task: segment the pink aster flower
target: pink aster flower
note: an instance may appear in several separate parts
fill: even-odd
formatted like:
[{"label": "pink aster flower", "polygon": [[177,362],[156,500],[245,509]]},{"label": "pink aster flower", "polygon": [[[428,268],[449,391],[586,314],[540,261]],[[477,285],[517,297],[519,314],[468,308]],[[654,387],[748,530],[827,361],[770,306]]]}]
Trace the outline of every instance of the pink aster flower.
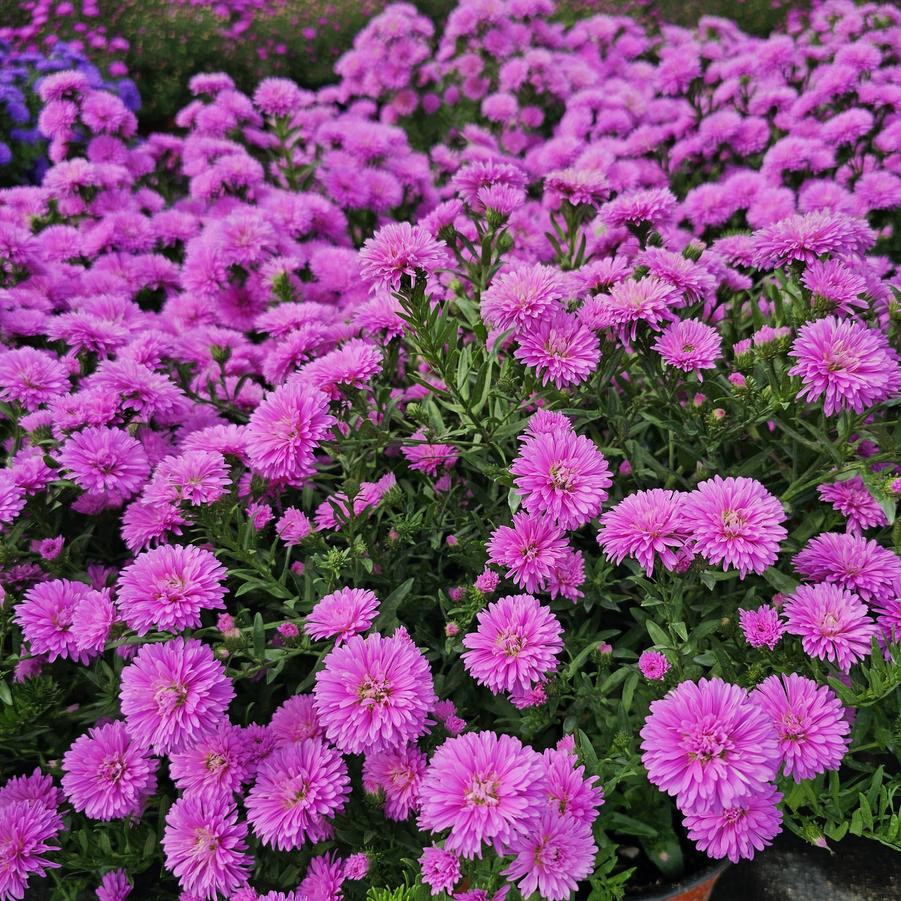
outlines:
[{"label": "pink aster flower", "polygon": [[662,357],[666,365],[687,372],[695,372],[700,380],[704,379],[700,370],[715,368],[716,362],[721,356],[721,337],[715,328],[698,321],[690,320],[676,320],[669,325],[655,343],[653,347]]},{"label": "pink aster flower", "polygon": [[239,821],[237,812],[230,802],[220,798],[184,796],[175,801],[166,816],[166,826],[161,844],[164,851],[166,868],[176,876],[183,891],[197,897],[214,901],[222,894],[229,895],[247,882],[254,858],[247,852],[246,837],[247,825]]},{"label": "pink aster flower", "polygon": [[608,495],[607,489],[612,483],[611,472],[604,456],[589,438],[566,431],[557,431],[526,438],[517,457],[510,468],[516,486],[523,496],[523,505],[528,512],[535,515],[545,514],[563,529],[576,529],[596,516]]},{"label": "pink aster flower", "polygon": [[177,456],[169,456],[158,464],[145,496],[147,500],[168,503],[184,501],[192,505],[209,504],[219,500],[228,490],[230,483],[228,468],[224,456],[217,451],[203,450],[189,450]]},{"label": "pink aster flower", "polygon": [[459,457],[459,451],[452,445],[425,441],[425,431],[419,430],[410,437],[420,443],[401,446],[401,453],[407,460],[411,469],[433,476],[437,475],[440,468],[449,469],[454,465]]},{"label": "pink aster flower", "polygon": [[494,530],[487,546],[490,561],[507,568],[506,576],[528,592],[534,592],[545,584],[553,569],[562,558],[568,546],[562,532],[549,516],[537,516],[524,512],[514,514],[512,527],[502,526]]},{"label": "pink aster flower", "polygon": [[765,605],[755,610],[739,609],[739,617],[740,627],[746,640],[754,648],[768,647],[772,651],[780,640],[785,631],[785,626],[777,610],[771,606]]},{"label": "pink aster flower", "polygon": [[129,736],[122,721],[115,721],[91,729],[75,741],[64,756],[62,765],[63,773],[62,784],[65,794],[76,810],[81,811],[93,819],[108,820],[129,816],[140,816],[146,799],[155,792],[157,762],[145,749],[137,745]]},{"label": "pink aster flower", "polygon": [[364,788],[370,795],[382,791],[385,797],[384,810],[387,818],[396,821],[406,820],[412,811],[418,809],[420,800],[420,789],[426,770],[427,760],[425,755],[414,743],[404,747],[368,752],[365,757],[362,776]]},{"label": "pink aster flower", "polygon": [[328,399],[325,394],[301,382],[294,381],[280,386],[266,396],[253,413],[245,430],[246,448],[253,470],[270,479],[284,479],[299,483],[311,475],[315,468],[315,448],[327,437],[335,420],[327,411]]},{"label": "pink aster flower", "polygon": [[345,587],[327,595],[318,601],[306,619],[304,630],[309,636],[316,640],[335,638],[337,646],[343,643],[353,636],[361,634],[369,629],[378,614],[379,602],[375,594],[368,590]]},{"label": "pink aster flower", "polygon": [[234,695],[234,689],[221,663],[214,658],[212,649],[195,639],[177,638],[167,642],[144,645],[139,650],[133,662],[124,669],[121,676],[120,704],[129,734],[141,745],[152,747],[158,754],[178,751],[198,740],[217,725]]},{"label": "pink aster flower", "polygon": [[39,583],[27,591],[22,600],[15,608],[14,619],[21,629],[33,653],[47,655],[50,663],[59,658],[76,660],[84,664],[88,663],[91,656],[80,648],[72,631],[75,612],[82,599],[93,598],[96,593],[85,584],[62,579],[57,579]]},{"label": "pink aster flower", "polygon": [[864,220],[854,218],[836,211],[816,211],[808,213],[792,215],[756,231],[753,236],[754,246],[753,263],[755,267],[765,269],[777,268],[794,260],[812,264],[822,255],[840,253],[863,254],[873,243],[875,236]]},{"label": "pink aster flower", "polygon": [[633,557],[640,563],[648,577],[652,576],[655,556],[659,557],[665,568],[671,571],[677,568],[678,558],[673,549],[681,548],[686,541],[687,533],[682,525],[680,513],[684,494],[662,489],[652,489],[631,494],[601,517],[601,528],[596,539],[607,557],[618,564],[626,557]]},{"label": "pink aster flower", "polygon": [[59,868],[59,864],[48,859],[45,855],[60,848],[52,842],[61,828],[61,821],[56,811],[41,804],[27,801],[15,801],[4,805],[0,811],[0,899],[24,899],[31,874],[36,874],[40,878],[44,878],[48,869]]},{"label": "pink aster flower", "polygon": [[418,823],[420,829],[435,832],[450,830],[444,847],[467,858],[481,856],[482,842],[494,842],[497,846],[508,847],[519,832],[525,830],[529,817],[546,802],[541,777],[541,757],[512,736],[482,731],[462,735],[445,741],[434,753],[421,788],[422,805]]},{"label": "pink aster flower", "polygon": [[563,597],[575,604],[584,594],[581,589],[585,581],[585,563],[583,553],[579,550],[567,549],[562,557],[557,561],[548,578],[547,590],[551,598]]},{"label": "pink aster flower", "polygon": [[26,491],[21,485],[17,484],[14,474],[8,469],[0,470],[0,523],[12,523],[24,508],[26,503]]},{"label": "pink aster flower", "polygon": [[79,487],[91,492],[107,492],[120,500],[125,500],[137,493],[148,479],[150,466],[143,445],[124,431],[120,429],[99,426],[87,428],[72,435],[60,448],[58,459],[61,467]]},{"label": "pink aster flower", "polygon": [[789,371],[790,375],[801,377],[802,386],[797,396],[811,402],[824,397],[824,413],[829,417],[847,408],[859,414],[867,408],[896,395],[901,387],[901,375],[897,355],[882,332],[854,320],[831,316],[808,323],[801,327],[789,353],[797,362]]},{"label": "pink aster flower", "polygon": [[446,246],[432,237],[424,228],[404,222],[394,222],[384,226],[365,242],[360,252],[361,276],[373,289],[384,289],[395,290],[399,287],[402,276],[416,277],[417,271],[421,270],[431,277],[447,261]]},{"label": "pink aster flower", "polygon": [[702,482],[684,498],[681,508],[681,526],[692,538],[694,549],[713,565],[722,564],[724,569],[737,568],[742,579],[750,572],[761,573],[774,563],[777,557],[780,543],[788,533],[781,524],[786,518],[781,502],[768,492],[761,483],[754,479],[743,477],[717,477]]},{"label": "pink aster flower", "polygon": [[224,720],[218,726],[189,747],[169,755],[169,772],[174,783],[186,795],[197,795],[204,798],[215,796],[230,800],[233,794],[238,791],[248,775],[249,751],[243,729]]},{"label": "pink aster flower", "polygon": [[431,673],[427,660],[406,634],[400,632],[389,638],[376,633],[364,638],[354,636],[326,656],[323,669],[317,674],[314,691],[316,710],[328,739],[344,752],[352,753],[404,745],[425,733],[427,715],[436,700]]},{"label": "pink aster flower", "polygon": [[461,877],[461,867],[459,857],[452,852],[438,846],[433,845],[424,849],[419,861],[422,880],[430,888],[430,892],[433,896],[445,892],[451,893]]},{"label": "pink aster flower", "polygon": [[776,737],[768,718],[750,701],[747,691],[718,678],[702,679],[698,682],[683,681],[662,699],[651,703],[650,712],[641,731],[643,756],[642,760],[652,784],[676,798],[677,805],[683,810],[702,807],[714,803],[730,806],[737,800],[762,791],[774,779],[780,760]]},{"label": "pink aster flower", "polygon": [[504,876],[516,882],[523,897],[528,897],[535,891],[549,901],[563,901],[570,898],[580,882],[593,872],[597,849],[590,825],[550,810],[544,810],[528,830],[515,836],[510,849],[515,858],[503,872]]},{"label": "pink aster flower", "polygon": [[611,187],[606,175],[601,170],[584,168],[566,168],[548,173],[545,177],[545,194],[556,207],[564,200],[574,205],[584,204],[597,205],[610,195]]},{"label": "pink aster flower", "polygon": [[840,260],[831,259],[823,261],[817,260],[807,266],[801,278],[802,283],[812,293],[814,302],[821,300],[827,301],[830,310],[834,309],[839,315],[848,316],[853,315],[856,309],[866,310],[868,302],[860,297],[867,292],[866,281]]},{"label": "pink aster flower", "polygon": [[646,650],[640,655],[638,663],[639,668],[643,676],[650,681],[661,681],[671,668],[669,661],[663,653],[652,650]]},{"label": "pink aster flower", "polygon": [[517,687],[526,690],[543,681],[545,676],[557,668],[557,657],[562,649],[562,627],[552,612],[530,594],[502,597],[478,613],[478,630],[463,637],[463,645],[467,648],[462,657],[467,672],[478,682],[487,686],[495,694],[512,691]]},{"label": "pink aster flower", "polygon": [[583,305],[581,315],[594,328],[610,328],[623,340],[635,340],[639,323],[645,322],[653,331],[660,331],[663,323],[674,318],[673,309],[679,300],[679,294],[672,286],[654,276],[645,276],[638,280],[630,279],[618,282],[611,287],[609,294],[601,294],[588,299]]},{"label": "pink aster flower", "polygon": [[210,551],[196,546],[165,545],[141,554],[121,572],[117,586],[117,604],[126,623],[140,635],[145,635],[152,629],[176,632],[189,627],[196,628],[201,625],[201,612],[205,610],[223,610],[224,604],[226,570]]},{"label": "pink aster flower", "polygon": [[678,199],[666,188],[651,188],[622,194],[602,207],[600,213],[601,219],[608,225],[613,227],[646,224],[657,227],[667,224],[675,213],[678,206]]},{"label": "pink aster flower", "polygon": [[15,802],[24,801],[41,805],[56,814],[58,819],[57,808],[63,801],[63,792],[53,784],[53,779],[50,775],[42,773],[38,767],[29,775],[10,778],[0,789],[0,811]]},{"label": "pink aster flower", "polygon": [[852,478],[817,487],[820,499],[831,504],[833,508],[847,518],[847,532],[859,535],[863,530],[873,527],[888,526],[888,521],[882,508],[866,487],[861,477],[857,475]]},{"label": "pink aster flower", "polygon": [[901,559],[893,552],[859,535],[829,532],[813,537],[792,560],[796,570],[807,580],[834,584],[850,590],[868,602],[895,596],[893,585],[901,579]]},{"label": "pink aster flower", "polygon": [[104,874],[101,880],[101,884],[96,891],[97,901],[125,901],[132,892],[132,886],[124,869],[117,869]]},{"label": "pink aster flower", "polygon": [[45,351],[29,347],[21,347],[0,353],[0,399],[9,402],[18,402],[26,411],[34,411],[53,397],[68,392],[70,387],[67,369],[57,357]]},{"label": "pink aster flower", "polygon": [[598,809],[605,802],[602,788],[597,785],[598,777],[594,776],[586,777],[584,766],[580,765],[573,749],[567,747],[566,742],[573,740],[571,735],[558,742],[557,748],[545,750],[542,756],[542,764],[544,771],[544,780],[547,797],[547,807],[559,814],[570,816],[576,821],[590,825],[598,817]]},{"label": "pink aster flower", "polygon": [[315,710],[315,700],[313,694],[299,694],[289,698],[273,713],[270,723],[270,730],[275,742],[276,747],[300,742],[307,739],[321,737],[323,730]]},{"label": "pink aster flower", "polygon": [[342,901],[343,897],[341,887],[345,879],[345,872],[344,861],[333,852],[327,852],[313,858],[310,862],[306,873],[297,890],[297,894],[301,899],[308,898],[320,901]]},{"label": "pink aster flower", "polygon": [[299,848],[307,838],[316,843],[328,836],[330,820],[345,807],[350,791],[350,783],[345,763],[338,751],[318,739],[308,739],[298,743],[278,748],[260,765],[254,785],[246,797],[247,818],[264,844],[283,850]]},{"label": "pink aster flower", "polygon": [[585,381],[596,370],[600,357],[597,336],[580,322],[579,317],[560,311],[525,323],[517,333],[518,345],[514,352],[514,357],[536,371],[543,386],[551,382],[560,390]]},{"label": "pink aster flower", "polygon": [[383,354],[381,349],[368,341],[360,339],[351,339],[338,348],[304,365],[293,379],[306,383],[325,393],[333,400],[341,400],[343,387],[359,389],[365,388],[382,368]]},{"label": "pink aster flower", "polygon": [[553,310],[557,309],[564,293],[564,282],[561,273],[549,267],[536,264],[517,268],[495,276],[490,285],[483,293],[481,299],[481,314],[484,322],[502,332],[512,328],[520,330],[527,324],[546,316]]},{"label": "pink aster flower", "polygon": [[497,589],[500,579],[499,575],[494,571],[487,568],[475,579],[474,587],[485,595],[490,595]]},{"label": "pink aster flower", "polygon": [[276,523],[276,532],[288,548],[297,545],[312,532],[312,526],[306,514],[294,507],[288,507]]},{"label": "pink aster flower", "polygon": [[782,814],[778,806],[782,796],[773,785],[766,785],[754,793],[724,805],[717,803],[688,812],[683,821],[689,837],[699,849],[714,859],[727,858],[735,864],[741,859],[752,859],[757,851],[763,851],[781,831]]},{"label": "pink aster flower", "polygon": [[784,608],[789,633],[800,637],[805,652],[815,658],[833,661],[841,670],[848,672],[855,662],[869,656],[872,639],[877,634],[877,626],[868,613],[868,608],[855,593],[833,584],[801,585]]},{"label": "pink aster flower", "polygon": [[348,856],[344,863],[344,874],[346,879],[352,881],[357,881],[363,879],[368,874],[369,868],[369,858],[366,853],[359,852]]},{"label": "pink aster flower", "polygon": [[778,737],[785,775],[791,777],[798,783],[828,770],[838,770],[850,743],[850,725],[845,716],[845,709],[832,690],[796,673],[773,675],[764,680],[751,694],[751,700],[759,705],[770,718]]}]

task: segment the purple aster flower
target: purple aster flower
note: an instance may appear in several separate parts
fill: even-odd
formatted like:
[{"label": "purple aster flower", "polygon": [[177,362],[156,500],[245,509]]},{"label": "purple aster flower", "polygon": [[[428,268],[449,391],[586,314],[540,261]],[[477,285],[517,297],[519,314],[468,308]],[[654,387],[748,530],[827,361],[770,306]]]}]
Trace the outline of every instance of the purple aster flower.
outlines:
[{"label": "purple aster flower", "polygon": [[773,675],[764,680],[751,694],[751,700],[759,705],[770,718],[777,735],[785,774],[799,783],[826,771],[838,769],[850,744],[850,725],[845,716],[845,709],[832,690],[796,673]]},{"label": "purple aster flower", "polygon": [[858,474],[851,478],[819,486],[817,490],[821,500],[831,504],[833,508],[847,519],[847,532],[854,534],[859,534],[868,528],[888,526],[888,521],[884,511],[876,499],[870,493],[863,480]]},{"label": "purple aster flower", "polygon": [[387,818],[396,821],[406,820],[413,811],[419,809],[421,784],[426,771],[427,760],[425,755],[414,743],[404,747],[368,752],[365,757],[362,776],[364,789],[371,794],[384,792],[384,811]]},{"label": "purple aster flower", "polygon": [[597,336],[580,322],[578,317],[559,310],[552,315],[524,323],[517,334],[518,345],[513,355],[539,375],[543,386],[551,382],[560,390],[582,383],[596,370],[600,356]]},{"label": "purple aster flower", "polygon": [[547,674],[557,668],[557,657],[562,649],[562,627],[554,614],[530,594],[502,597],[478,614],[478,630],[463,637],[463,644],[467,649],[462,656],[465,668],[476,681],[487,686],[495,694],[512,691],[516,688],[526,690],[543,681]]},{"label": "purple aster flower", "polygon": [[436,700],[431,673],[427,660],[404,632],[388,638],[376,633],[364,638],[353,636],[344,644],[330,652],[317,676],[314,690],[316,710],[328,739],[344,752],[352,753],[404,745],[426,732],[426,716]]},{"label": "purple aster flower", "polygon": [[629,495],[601,517],[601,528],[596,539],[608,558],[619,564],[626,557],[633,557],[640,563],[648,577],[652,576],[655,556],[659,556],[664,567],[671,571],[677,568],[678,558],[674,550],[683,547],[688,534],[682,524],[680,512],[685,494],[661,489],[653,489]]},{"label": "purple aster flower", "polygon": [[738,800],[764,790],[774,778],[780,761],[776,737],[768,718],[749,699],[747,691],[718,678],[682,682],[662,699],[651,703],[650,712],[641,731],[643,760],[652,784],[676,798],[677,805],[682,809],[699,809],[716,802],[728,807]]},{"label": "purple aster flower", "polygon": [[51,353],[26,346],[10,350],[4,350],[0,355],[0,399],[9,402],[17,402],[28,411],[34,411],[53,397],[68,392],[70,388],[67,368]]},{"label": "purple aster flower", "polygon": [[696,320],[677,320],[669,325],[658,338],[653,347],[662,357],[666,365],[687,372],[695,372],[700,380],[704,379],[701,370],[715,368],[716,362],[721,356],[721,338],[716,329]]},{"label": "purple aster flower", "polygon": [[533,592],[543,587],[555,567],[562,559],[568,546],[561,530],[549,516],[535,516],[525,512],[514,514],[512,527],[502,526],[494,530],[487,546],[490,561],[507,568],[506,576],[528,592]]},{"label": "purple aster flower", "polygon": [[490,285],[481,295],[481,314],[484,321],[493,328],[503,331],[513,328],[519,331],[529,322],[537,321],[558,308],[564,293],[564,282],[561,273],[549,267],[537,264],[522,266],[495,276]]},{"label": "purple aster flower", "polygon": [[430,892],[433,896],[445,892],[451,893],[461,877],[461,867],[459,857],[452,852],[438,846],[433,845],[424,849],[419,861],[422,880],[430,888]]},{"label": "purple aster flower", "polygon": [[594,328],[612,328],[623,342],[628,339],[635,340],[639,323],[644,322],[654,331],[660,331],[663,323],[674,318],[673,309],[680,297],[673,287],[653,276],[646,276],[637,280],[629,279],[618,282],[611,287],[609,294],[601,294],[588,298],[584,303],[579,315]]},{"label": "purple aster flower", "polygon": [[771,606],[765,605],[755,610],[738,609],[739,615],[740,627],[747,642],[754,648],[768,647],[772,651],[780,640],[785,631],[785,626],[780,617],[778,610]]},{"label": "purple aster flower", "polygon": [[187,796],[177,799],[166,815],[166,826],[161,844],[164,851],[166,868],[176,876],[183,891],[199,898],[214,901],[222,894],[229,895],[247,882],[253,861],[246,844],[247,825],[239,821],[237,812],[230,802],[220,798]]},{"label": "purple aster flower", "polygon": [[517,488],[523,496],[523,505],[528,512],[535,515],[546,514],[563,529],[576,529],[596,516],[608,495],[607,489],[612,483],[611,472],[604,456],[590,439],[567,430],[562,430],[528,437],[523,442],[519,454],[510,467]]},{"label": "purple aster flower", "polygon": [[210,551],[195,546],[165,545],[139,555],[133,562],[122,570],[117,585],[117,604],[126,623],[140,635],[145,635],[153,629],[176,632],[201,626],[201,611],[206,610],[223,610],[224,604],[226,570]]},{"label": "purple aster flower", "polygon": [[124,869],[118,869],[106,873],[101,880],[101,884],[96,891],[97,901],[125,901],[131,893],[132,886]]},{"label": "purple aster flower", "polygon": [[901,580],[901,559],[893,552],[859,535],[829,532],[813,537],[793,559],[793,564],[802,577],[810,581],[831,583],[850,590],[869,602],[894,596],[893,584]]},{"label": "purple aster flower", "polygon": [[823,261],[817,260],[807,266],[802,276],[801,281],[813,296],[813,301],[824,300],[839,314],[845,316],[852,316],[856,309],[867,309],[867,302],[860,296],[866,293],[867,288],[864,279],[840,260],[831,259]]},{"label": "purple aster flower", "polygon": [[56,811],[37,803],[25,801],[16,801],[3,805],[0,809],[0,899],[24,899],[31,874],[36,874],[40,878],[44,878],[48,869],[61,866],[45,857],[47,853],[59,850],[59,846],[52,843],[61,827],[61,821]]},{"label": "purple aster flower", "polygon": [[787,622],[787,632],[800,637],[805,652],[815,658],[833,661],[841,670],[848,672],[853,664],[869,655],[873,638],[877,632],[877,625],[870,617],[866,606],[854,592],[829,583],[822,583],[814,585],[801,585],[783,607]]},{"label": "purple aster flower", "polygon": [[640,655],[638,663],[639,668],[643,676],[650,681],[659,681],[663,680],[666,674],[671,668],[669,661],[663,653],[652,650],[646,650]]},{"label": "purple aster flower", "polygon": [[774,563],[777,557],[780,543],[788,534],[781,524],[786,518],[781,502],[769,493],[760,482],[749,477],[725,478],[718,476],[700,483],[695,490],[686,496],[681,507],[681,526],[692,538],[694,550],[710,563],[716,565],[722,563],[724,569],[737,568],[742,579],[750,572],[761,573]]},{"label": "purple aster flower", "polygon": [[563,901],[570,898],[581,880],[592,874],[597,849],[590,825],[550,810],[544,810],[527,831],[518,834],[513,838],[510,849],[515,858],[502,874],[515,882],[523,897],[528,897],[537,890],[540,896],[551,901]]},{"label": "purple aster flower", "polygon": [[668,223],[674,215],[678,206],[678,199],[666,188],[650,188],[622,194],[607,203],[601,208],[600,215],[602,220],[611,227],[632,226],[647,224],[658,228]]},{"label": "purple aster flower", "polygon": [[467,858],[481,856],[482,842],[491,842],[507,848],[518,833],[525,830],[532,812],[544,805],[545,799],[541,777],[541,757],[512,736],[483,731],[447,739],[434,753],[421,788],[422,805],[418,823],[420,829],[435,832],[450,831],[444,847]]},{"label": "purple aster flower", "polygon": [[107,820],[130,816],[140,816],[146,799],[156,791],[156,777],[157,761],[129,737],[121,720],[93,728],[78,738],[64,755],[62,784],[64,792],[75,809],[94,819]]},{"label": "purple aster flower", "polygon": [[255,783],[246,797],[248,818],[255,832],[265,844],[283,850],[299,848],[307,838],[314,842],[324,840],[328,836],[330,820],[345,807],[350,791],[350,782],[344,760],[335,749],[318,739],[309,739],[279,748],[260,764]]},{"label": "purple aster flower", "polygon": [[360,252],[362,278],[374,289],[396,290],[400,286],[401,277],[405,275],[414,278],[420,270],[431,276],[447,262],[446,246],[432,237],[424,228],[404,222],[394,222],[383,226],[363,246]]},{"label": "purple aster flower", "polygon": [[50,663],[59,658],[76,660],[84,664],[90,661],[89,653],[81,649],[72,630],[75,611],[84,599],[95,599],[96,593],[85,584],[62,579],[57,579],[40,583],[27,591],[22,600],[15,608],[14,618],[34,654],[47,654]]},{"label": "purple aster flower", "polygon": [[169,772],[174,783],[186,795],[197,795],[203,798],[215,796],[230,800],[233,794],[238,791],[249,774],[249,748],[242,728],[223,720],[218,726],[189,747],[169,754]]},{"label": "purple aster flower", "polygon": [[214,658],[212,649],[195,639],[177,638],[167,642],[144,645],[139,650],[133,662],[123,670],[121,678],[120,703],[129,734],[140,744],[163,754],[181,750],[198,740],[217,725],[234,695],[234,689],[221,663]]},{"label": "purple aster flower", "polygon": [[147,480],[150,467],[143,445],[124,431],[120,429],[97,426],[87,428],[72,435],[61,447],[58,456],[60,466],[78,486],[88,491],[98,493],[107,492],[120,501],[128,499],[139,491]]},{"label": "purple aster flower", "polygon": [[852,218],[843,213],[831,211],[816,211],[809,213],[793,215],[765,227],[754,233],[754,266],[763,269],[777,268],[793,261],[812,263],[825,254],[864,254],[873,243],[875,236],[864,220]]},{"label": "purple aster flower", "polygon": [[765,785],[753,794],[723,805],[717,803],[688,812],[683,820],[689,838],[710,857],[717,859],[726,858],[735,863],[742,859],[752,859],[756,852],[768,847],[781,830],[782,815],[778,805],[783,797],[773,785]]},{"label": "purple aster flower", "polygon": [[335,638],[337,646],[343,643],[353,636],[361,634],[369,629],[378,614],[379,602],[375,594],[368,590],[345,587],[329,594],[318,601],[306,619],[304,630],[308,635],[317,640]]},{"label": "purple aster flower", "polygon": [[276,747],[299,742],[307,739],[321,737],[323,729],[315,710],[315,697],[311,694],[300,694],[287,699],[273,714],[270,723],[270,730],[275,742]]},{"label": "purple aster flower", "polygon": [[858,413],[897,394],[901,384],[901,373],[896,352],[890,347],[884,334],[857,321],[830,316],[807,324],[801,327],[789,353],[797,361],[788,374],[802,378],[802,387],[797,396],[811,402],[824,397],[824,413],[829,417],[847,408]]}]

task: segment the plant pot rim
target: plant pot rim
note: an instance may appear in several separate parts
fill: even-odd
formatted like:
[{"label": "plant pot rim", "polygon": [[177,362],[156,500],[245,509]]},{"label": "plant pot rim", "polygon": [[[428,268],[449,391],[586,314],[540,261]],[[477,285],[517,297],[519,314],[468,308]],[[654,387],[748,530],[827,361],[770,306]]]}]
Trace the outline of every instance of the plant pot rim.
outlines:
[{"label": "plant pot rim", "polygon": [[717,880],[730,865],[730,860],[715,860],[694,875],[686,879],[664,885],[658,888],[634,895],[625,895],[627,901],[665,901],[676,897],[682,892],[691,890],[710,880]]}]

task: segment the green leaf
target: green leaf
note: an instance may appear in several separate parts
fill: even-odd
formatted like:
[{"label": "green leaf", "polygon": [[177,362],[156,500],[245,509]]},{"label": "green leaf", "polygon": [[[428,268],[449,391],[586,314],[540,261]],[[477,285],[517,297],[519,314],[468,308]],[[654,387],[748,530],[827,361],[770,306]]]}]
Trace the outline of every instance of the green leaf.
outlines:
[{"label": "green leaf", "polygon": [[264,621],[260,612],[257,612],[254,617],[253,624],[253,640],[254,656],[260,660],[264,658],[266,643]]},{"label": "green leaf", "polygon": [[398,624],[397,611],[401,603],[411,592],[415,579],[411,577],[399,586],[381,603],[379,615],[374,624],[374,629],[378,631],[387,631]]},{"label": "green leaf", "polygon": [[645,624],[647,630],[654,644],[663,647],[671,647],[671,641],[669,636],[657,623],[650,619],[648,619]]}]

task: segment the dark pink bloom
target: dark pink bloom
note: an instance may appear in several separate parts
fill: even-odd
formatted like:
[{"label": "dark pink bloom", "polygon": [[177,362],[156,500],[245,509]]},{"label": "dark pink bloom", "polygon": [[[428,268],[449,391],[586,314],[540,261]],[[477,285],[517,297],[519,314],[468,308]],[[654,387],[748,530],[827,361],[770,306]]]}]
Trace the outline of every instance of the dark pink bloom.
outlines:
[{"label": "dark pink bloom", "polygon": [[507,568],[506,576],[528,592],[533,592],[542,588],[550,576],[553,569],[562,559],[568,546],[562,532],[549,516],[536,516],[523,512],[514,515],[512,527],[504,526],[495,529],[488,543],[487,548],[490,561]]},{"label": "dark pink bloom", "polygon": [[379,602],[374,593],[368,590],[344,587],[320,599],[306,619],[304,631],[313,638],[318,640],[330,638],[336,638],[336,645],[340,645],[351,637],[367,631],[372,624],[378,612]]}]

